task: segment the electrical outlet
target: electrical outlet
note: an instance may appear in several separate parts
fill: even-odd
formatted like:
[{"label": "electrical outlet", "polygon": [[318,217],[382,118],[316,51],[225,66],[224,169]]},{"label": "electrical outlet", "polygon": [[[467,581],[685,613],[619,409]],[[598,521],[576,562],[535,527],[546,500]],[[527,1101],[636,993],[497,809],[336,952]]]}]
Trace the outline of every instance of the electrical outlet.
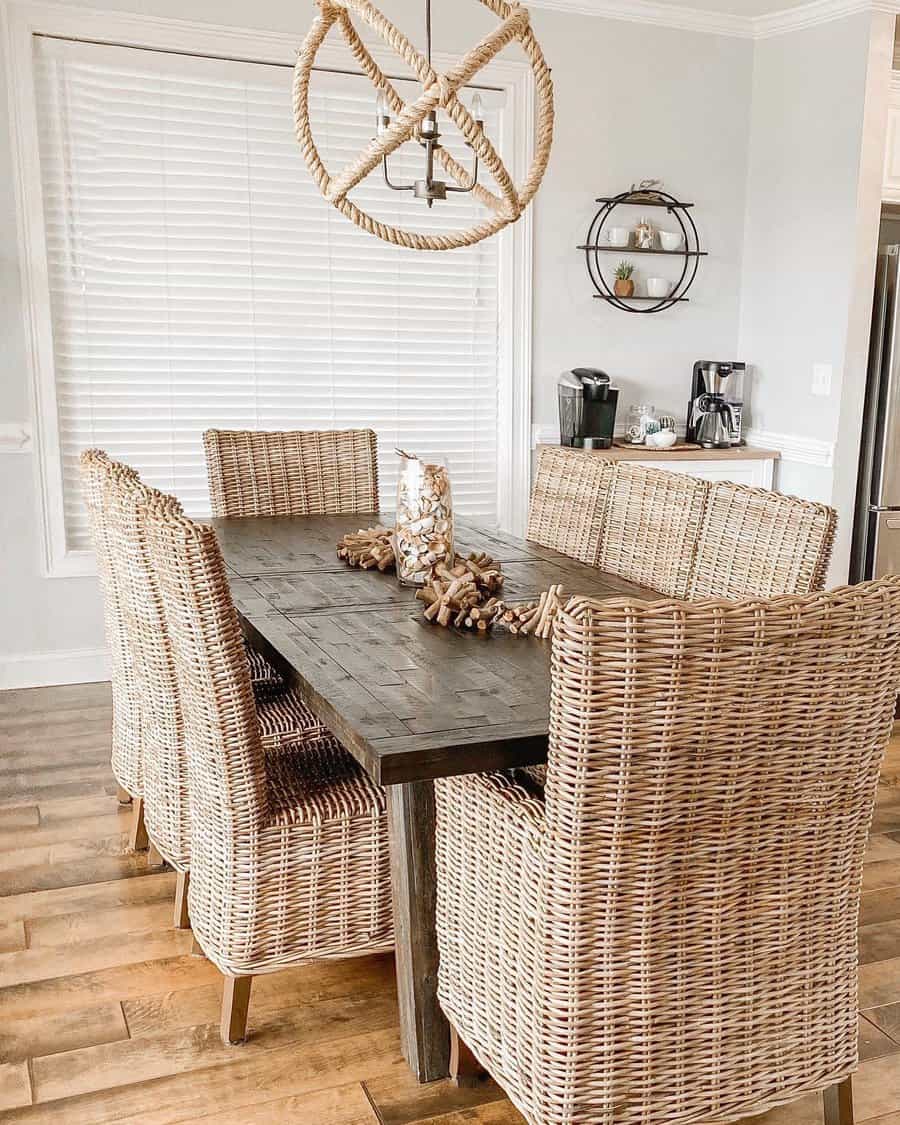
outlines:
[{"label": "electrical outlet", "polygon": [[826,397],[831,394],[832,372],[833,374],[832,364],[817,363],[813,365],[813,374],[811,390],[812,395]]}]

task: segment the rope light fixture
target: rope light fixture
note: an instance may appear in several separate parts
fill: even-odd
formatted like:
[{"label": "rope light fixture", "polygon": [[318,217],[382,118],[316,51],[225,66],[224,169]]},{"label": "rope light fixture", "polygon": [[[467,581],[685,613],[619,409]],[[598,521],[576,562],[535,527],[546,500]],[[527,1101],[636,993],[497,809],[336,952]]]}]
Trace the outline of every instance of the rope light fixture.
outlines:
[{"label": "rope light fixture", "polygon": [[[547,166],[552,140],[554,115],[552,79],[542,52],[530,27],[529,13],[519,3],[508,0],[477,0],[503,21],[444,74],[435,71],[431,62],[430,0],[426,0],[426,52],[425,56],[368,0],[316,0],[320,10],[298,54],[293,83],[293,107],[296,137],[311,175],[325,199],[359,227],[389,243],[417,250],[448,250],[477,243],[517,220],[536,194]],[[309,84],[316,57],[330,29],[337,24],[355,59],[376,90],[376,135],[355,161],[334,177],[326,168],[316,146],[309,119]],[[479,94],[473,97],[471,111],[457,95],[503,48],[516,40],[521,44],[534,76],[537,104],[535,152],[522,184],[516,185],[483,128]],[[421,233],[384,223],[370,216],[348,198],[349,193],[380,164],[385,182],[395,191],[408,191],[431,206],[453,192],[470,193],[491,212],[488,217],[467,229],[445,234]],[[407,104],[375,62],[352,23],[351,12],[371,28],[408,64],[423,90],[415,100]],[[415,140],[425,151],[425,176],[411,184],[395,184],[390,179],[388,159],[404,142]],[[440,143],[437,110],[447,113],[474,154],[473,169],[468,171]],[[482,165],[490,173],[500,193],[494,193],[477,180]],[[434,178],[436,162],[453,182]]]}]

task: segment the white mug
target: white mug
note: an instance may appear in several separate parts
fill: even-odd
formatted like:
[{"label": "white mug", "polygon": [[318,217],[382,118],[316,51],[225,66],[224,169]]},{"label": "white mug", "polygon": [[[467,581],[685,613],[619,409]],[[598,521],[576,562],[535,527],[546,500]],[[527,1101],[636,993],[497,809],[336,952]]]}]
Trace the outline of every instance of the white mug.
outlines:
[{"label": "white mug", "polygon": [[662,248],[667,251],[676,251],[682,248],[683,236],[680,232],[659,231],[659,235]]},{"label": "white mug", "polygon": [[663,278],[653,277],[647,279],[646,283],[648,296],[652,298],[664,298],[669,295],[671,288],[671,282]]},{"label": "white mug", "polygon": [[628,228],[618,227],[614,227],[609,230],[608,236],[609,244],[615,247],[624,247],[628,246],[630,237],[630,232]]}]

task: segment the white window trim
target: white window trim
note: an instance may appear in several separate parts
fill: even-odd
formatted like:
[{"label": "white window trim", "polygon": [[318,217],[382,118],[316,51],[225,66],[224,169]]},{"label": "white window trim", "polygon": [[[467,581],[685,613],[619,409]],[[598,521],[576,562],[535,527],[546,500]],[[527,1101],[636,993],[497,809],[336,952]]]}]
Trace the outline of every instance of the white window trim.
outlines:
[{"label": "white window trim", "polygon": [[[30,369],[35,449],[39,465],[43,573],[49,578],[95,575],[93,553],[66,549],[52,330],[38,141],[32,37],[38,34],[254,62],[293,64],[303,31],[295,36],[169,19],[18,0],[3,7],[19,249],[23,287],[27,361]],[[532,208],[528,208],[518,221],[496,237],[500,238],[498,510],[502,529],[523,534],[529,494],[532,355]],[[534,92],[530,69],[525,62],[495,60],[483,73],[485,80],[505,90],[507,111],[502,157],[515,181],[522,181],[533,153]],[[388,72],[399,70],[397,58],[387,49],[372,49],[373,58]],[[327,43],[320,52],[321,65],[344,65],[344,57]],[[457,60],[451,55],[434,53],[436,67],[445,68]]]}]

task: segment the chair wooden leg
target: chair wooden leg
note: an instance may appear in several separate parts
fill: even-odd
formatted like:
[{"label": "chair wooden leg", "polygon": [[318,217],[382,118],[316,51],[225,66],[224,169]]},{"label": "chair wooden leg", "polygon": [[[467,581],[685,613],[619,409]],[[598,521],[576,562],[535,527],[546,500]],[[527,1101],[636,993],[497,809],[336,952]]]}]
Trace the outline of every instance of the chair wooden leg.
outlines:
[{"label": "chair wooden leg", "polygon": [[195,957],[205,958],[205,954],[196,936],[193,936],[190,952],[190,956]]},{"label": "chair wooden leg", "polygon": [[163,866],[166,862],[164,858],[154,843],[149,842],[148,847],[148,853],[147,860],[148,866]]},{"label": "chair wooden leg", "polygon": [[188,907],[189,872],[178,872],[176,878],[176,888],[174,908],[174,927],[180,929],[191,929]]},{"label": "chair wooden leg", "polygon": [[823,1095],[824,1107],[824,1119],[825,1125],[854,1125],[854,1115],[852,1091],[852,1076],[824,1091]]},{"label": "chair wooden leg", "polygon": [[117,787],[117,799],[120,805],[127,805],[132,803],[132,796],[123,786],[119,785]]},{"label": "chair wooden leg", "polygon": [[486,1076],[486,1072],[468,1047],[459,1036],[455,1028],[451,1024],[450,1031],[450,1055],[449,1068],[451,1081],[458,1087],[474,1087]]},{"label": "chair wooden leg", "polygon": [[221,1018],[221,1036],[224,1044],[239,1044],[246,1038],[246,1032],[251,986],[253,977],[250,975],[237,977],[225,976]]},{"label": "chair wooden leg", "polygon": [[132,851],[141,851],[147,849],[149,845],[149,841],[144,820],[143,798],[137,797],[132,801],[132,821],[130,845]]}]

